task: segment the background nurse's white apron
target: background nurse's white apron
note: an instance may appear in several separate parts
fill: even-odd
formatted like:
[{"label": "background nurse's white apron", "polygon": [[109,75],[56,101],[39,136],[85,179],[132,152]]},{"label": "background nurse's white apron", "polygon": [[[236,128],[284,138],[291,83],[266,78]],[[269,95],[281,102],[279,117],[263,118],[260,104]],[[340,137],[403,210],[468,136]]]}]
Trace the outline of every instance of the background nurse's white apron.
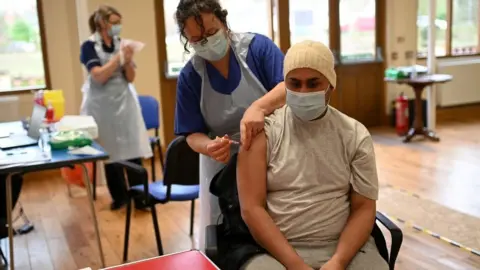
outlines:
[{"label": "background nurse's white apron", "polygon": [[[264,87],[248,67],[246,61],[250,43],[254,37],[254,34],[246,33],[232,33],[232,47],[240,67],[241,75],[241,80],[238,86],[230,95],[222,94],[214,90],[211,86],[204,61],[201,57],[195,56],[192,59],[192,63],[195,69],[201,77],[202,81],[201,98],[201,111],[210,132],[209,136],[213,138],[217,136],[221,137],[227,134],[233,139],[239,141],[240,137],[240,122],[246,109],[255,101],[267,93]],[[200,223],[199,248],[203,251],[205,240],[205,226],[212,224],[216,224],[221,221],[218,203],[218,199],[209,192],[210,183],[215,174],[223,168],[224,164],[218,162],[207,156],[200,155]],[[238,146],[232,145],[232,153],[238,152]]]},{"label": "background nurse's white apron", "polygon": [[[133,158],[148,158],[152,156],[152,151],[148,139],[148,134],[146,130],[136,92],[132,84],[128,83],[124,76],[122,67],[119,67],[108,81],[103,85],[93,80],[90,75],[84,85],[82,90],[84,94],[81,109],[81,114],[89,115],[93,116],[97,124],[99,133],[99,142],[105,149],[110,157],[109,162],[132,159]],[[105,52],[102,48],[102,40],[100,36],[97,32],[88,39],[95,42],[95,49],[102,65],[106,64],[111,58],[117,54],[120,49],[120,40],[117,36],[113,39],[115,51],[111,53]]]}]

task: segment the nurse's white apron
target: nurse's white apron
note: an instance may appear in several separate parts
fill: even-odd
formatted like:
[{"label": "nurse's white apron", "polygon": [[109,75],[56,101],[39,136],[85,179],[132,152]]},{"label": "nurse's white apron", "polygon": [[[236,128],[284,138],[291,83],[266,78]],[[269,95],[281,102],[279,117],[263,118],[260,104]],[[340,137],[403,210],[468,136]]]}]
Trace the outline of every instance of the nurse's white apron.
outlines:
[{"label": "nurse's white apron", "polygon": [[[105,84],[101,84],[97,82],[89,75],[82,89],[84,95],[81,108],[81,114],[90,115],[94,118],[98,126],[99,138],[99,142],[105,149],[110,157],[108,162],[112,162],[137,158],[148,158],[152,156],[152,151],[148,140],[148,136],[141,112],[137,94],[132,84],[128,83],[123,73],[123,68],[119,67]],[[96,33],[88,39],[95,42],[95,49],[102,65],[106,64],[109,60],[119,52],[120,48],[120,40],[117,36],[113,39],[115,51],[111,53],[105,52],[102,48],[102,40],[99,34]]]},{"label": "nurse's white apron", "polygon": [[[201,97],[200,105],[202,114],[210,133],[211,138],[217,136],[221,137],[227,134],[234,140],[240,140],[240,122],[246,109],[255,101],[268,92],[266,90],[257,78],[249,69],[246,62],[249,46],[255,34],[249,33],[232,33],[232,47],[240,68],[241,74],[241,79],[239,85],[230,95],[222,94],[214,90],[211,86],[207,72],[205,60],[198,56],[193,56],[192,61],[193,66],[200,76],[202,80]],[[216,224],[221,221],[218,199],[209,192],[210,183],[215,174],[223,168],[224,164],[218,162],[207,156],[201,155],[200,158],[200,224],[199,247],[203,251],[205,240],[205,227],[211,224]],[[232,154],[238,151],[238,146],[232,145]]]}]

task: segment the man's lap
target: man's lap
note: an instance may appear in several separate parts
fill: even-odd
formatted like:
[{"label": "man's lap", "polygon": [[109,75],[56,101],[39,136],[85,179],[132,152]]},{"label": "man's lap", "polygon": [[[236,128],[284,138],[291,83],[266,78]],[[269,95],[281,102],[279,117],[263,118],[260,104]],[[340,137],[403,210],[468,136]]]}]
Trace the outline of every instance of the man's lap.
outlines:
[{"label": "man's lap", "polygon": [[[372,238],[371,238],[358,253],[351,262],[347,269],[350,270],[388,270],[388,265],[379,253]],[[301,256],[306,263],[316,270],[320,269],[322,265],[326,263],[334,254],[336,247],[336,242],[329,245],[321,247],[306,247],[296,248],[297,253]],[[272,257],[266,254],[262,254],[254,257],[247,262],[241,269],[244,270],[284,270],[285,268],[283,265]]]}]

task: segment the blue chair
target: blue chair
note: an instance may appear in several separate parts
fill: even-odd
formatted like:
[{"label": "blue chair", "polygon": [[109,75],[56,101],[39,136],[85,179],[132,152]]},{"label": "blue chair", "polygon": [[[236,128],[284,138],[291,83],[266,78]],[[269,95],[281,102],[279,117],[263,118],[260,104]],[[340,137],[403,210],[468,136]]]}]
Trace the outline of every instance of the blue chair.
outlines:
[{"label": "blue chair", "polygon": [[[159,151],[160,164],[163,171],[163,165],[164,163],[160,137],[159,136],[160,121],[159,116],[159,103],[154,97],[150,96],[140,96],[138,97],[143,117],[145,124],[147,130],[154,130],[155,136],[149,138],[151,147],[153,152],[155,153],[155,146],[157,146]],[[155,161],[155,155],[152,155],[151,162],[152,178],[154,182],[156,178]]]},{"label": "blue chair", "polygon": [[191,201],[190,230],[190,236],[193,235],[194,215],[194,207],[195,201],[199,196],[199,154],[193,151],[187,143],[185,137],[181,136],[174,139],[167,148],[164,176],[163,181],[158,181],[149,183],[147,171],[141,166],[127,161],[117,162],[120,166],[135,173],[141,180],[144,184],[131,187],[129,191],[129,199],[127,207],[123,261],[126,262],[128,257],[128,247],[132,202],[134,198],[141,199],[150,208],[154,226],[157,247],[159,255],[163,255],[163,250],[155,207],[156,204],[164,204],[171,201]]}]

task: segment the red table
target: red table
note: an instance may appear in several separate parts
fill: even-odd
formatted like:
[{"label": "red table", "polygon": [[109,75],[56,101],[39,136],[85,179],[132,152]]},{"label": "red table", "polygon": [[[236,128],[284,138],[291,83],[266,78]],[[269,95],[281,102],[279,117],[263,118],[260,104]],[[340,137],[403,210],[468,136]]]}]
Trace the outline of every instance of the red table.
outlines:
[{"label": "red table", "polygon": [[219,270],[219,268],[212,263],[204,254],[197,250],[192,250],[183,252],[166,255],[144,260],[125,264],[117,266],[106,268],[103,270],[143,270],[147,269],[156,270],[185,270],[189,269],[202,270]]}]

